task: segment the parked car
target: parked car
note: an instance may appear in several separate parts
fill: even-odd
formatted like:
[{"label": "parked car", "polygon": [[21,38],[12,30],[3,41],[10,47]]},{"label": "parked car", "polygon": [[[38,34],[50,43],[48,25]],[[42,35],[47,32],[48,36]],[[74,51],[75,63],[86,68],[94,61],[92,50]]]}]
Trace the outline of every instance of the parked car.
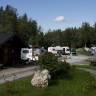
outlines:
[{"label": "parked car", "polygon": [[76,50],[75,49],[71,49],[70,54],[77,54]]}]

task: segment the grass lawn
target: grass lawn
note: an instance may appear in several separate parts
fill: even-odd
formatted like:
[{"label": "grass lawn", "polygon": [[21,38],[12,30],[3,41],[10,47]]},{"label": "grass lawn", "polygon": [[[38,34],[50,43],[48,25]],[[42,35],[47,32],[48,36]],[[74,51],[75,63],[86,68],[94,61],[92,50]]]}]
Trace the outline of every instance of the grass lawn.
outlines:
[{"label": "grass lawn", "polygon": [[78,68],[85,68],[89,69],[96,70],[96,66],[86,65],[74,65]]},{"label": "grass lawn", "polygon": [[92,56],[91,53],[83,50],[81,51],[82,50],[78,50],[77,53],[88,56]]},{"label": "grass lawn", "polygon": [[32,77],[31,76],[29,77],[24,78],[16,80],[13,87],[15,90],[13,94],[12,95],[4,94],[6,93],[5,86],[4,84],[0,85],[0,96],[96,96],[96,89],[92,90],[90,90],[87,92],[84,91],[84,89],[87,84],[86,82],[87,82],[90,75],[89,73],[85,72],[82,70],[77,69],[73,71],[72,74],[72,78],[68,79],[57,79],[53,81],[52,81],[50,86],[45,88],[36,88],[32,86],[30,80],[31,82]]}]

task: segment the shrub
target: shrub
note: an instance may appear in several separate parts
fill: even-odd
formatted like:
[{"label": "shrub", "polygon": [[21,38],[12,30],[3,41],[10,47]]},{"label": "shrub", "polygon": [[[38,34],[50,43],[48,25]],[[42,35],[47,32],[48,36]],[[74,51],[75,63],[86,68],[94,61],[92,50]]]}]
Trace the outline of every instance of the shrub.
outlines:
[{"label": "shrub", "polygon": [[51,74],[53,77],[54,78],[59,78],[57,77],[62,78],[63,77],[64,78],[68,77],[69,79],[68,75],[69,77],[71,67],[70,67],[69,63],[65,62],[58,62],[58,63],[54,69],[52,70]]},{"label": "shrub", "polygon": [[42,57],[41,56],[37,62],[40,66],[42,69],[46,69],[50,71],[51,71],[55,68],[54,67],[58,62],[57,57],[56,57],[51,53],[46,52]]},{"label": "shrub", "polygon": [[70,68],[70,67],[69,63],[63,62],[58,62],[58,61],[57,57],[52,54],[53,53],[47,53],[46,51],[45,55],[43,55],[38,61],[39,66],[40,64],[40,68],[45,69],[47,69],[50,73],[53,79],[54,78],[58,78],[59,77],[68,75]]}]

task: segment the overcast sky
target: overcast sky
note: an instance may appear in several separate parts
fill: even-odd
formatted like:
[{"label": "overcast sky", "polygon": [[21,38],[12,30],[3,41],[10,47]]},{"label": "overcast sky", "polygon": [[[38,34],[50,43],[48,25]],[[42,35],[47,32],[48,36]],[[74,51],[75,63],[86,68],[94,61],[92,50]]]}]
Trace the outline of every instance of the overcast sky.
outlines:
[{"label": "overcast sky", "polygon": [[55,29],[59,29],[63,30],[69,27],[77,27],[77,28],[81,26],[82,24],[82,22],[86,22],[90,23],[91,26],[93,26],[96,20],[96,0],[0,0],[0,6],[6,7],[4,6],[9,5],[10,5],[15,8],[17,9],[18,14],[22,16],[25,13],[27,13],[29,19],[30,18],[37,21],[38,25],[42,27],[44,30],[44,32],[48,31],[49,29],[53,30]]}]

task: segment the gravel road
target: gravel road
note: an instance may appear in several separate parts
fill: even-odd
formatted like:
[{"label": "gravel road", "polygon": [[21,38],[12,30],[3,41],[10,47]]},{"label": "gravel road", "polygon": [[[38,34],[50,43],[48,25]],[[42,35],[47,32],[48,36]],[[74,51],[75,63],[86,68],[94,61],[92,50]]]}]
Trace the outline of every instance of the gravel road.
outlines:
[{"label": "gravel road", "polygon": [[15,79],[13,78],[18,79],[24,77],[30,76],[33,75],[34,72],[37,67],[38,66],[31,66],[33,67],[20,68],[19,68],[12,70],[11,69],[8,71],[4,71],[0,73],[0,84],[4,83],[6,79],[6,81],[11,81]]},{"label": "gravel road", "polygon": [[[88,62],[85,60],[90,59],[93,57],[91,56],[87,56],[81,55],[73,56],[67,55],[66,63],[67,62],[71,64],[82,65],[89,65],[90,62]],[[60,61],[64,61],[65,56],[64,55],[58,59],[62,60]]]}]

